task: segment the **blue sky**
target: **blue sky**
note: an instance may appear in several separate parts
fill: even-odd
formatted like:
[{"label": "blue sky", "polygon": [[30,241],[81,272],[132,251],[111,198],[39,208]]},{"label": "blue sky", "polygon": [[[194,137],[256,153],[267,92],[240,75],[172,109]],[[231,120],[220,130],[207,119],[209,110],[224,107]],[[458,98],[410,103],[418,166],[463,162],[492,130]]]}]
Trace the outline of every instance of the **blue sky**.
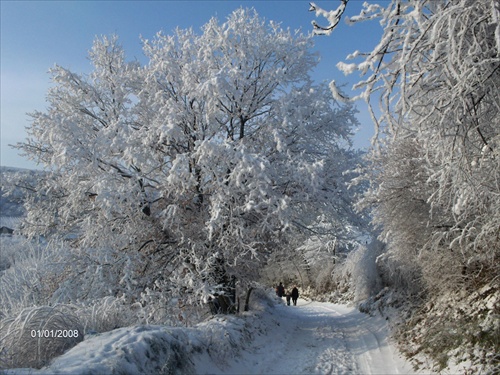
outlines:
[{"label": "blue sky", "polygon": [[[50,83],[49,68],[56,64],[63,66],[77,73],[89,72],[91,67],[87,59],[87,52],[96,36],[117,34],[129,58],[145,61],[143,57],[140,36],[150,39],[161,29],[168,34],[176,27],[185,28],[192,27],[197,32],[213,15],[223,20],[234,10],[241,6],[255,8],[261,17],[279,22],[293,30],[300,29],[306,34],[312,30],[311,21],[315,19],[314,13],[308,12],[308,1],[297,0],[265,1],[238,1],[234,0],[218,1],[207,0],[201,1],[1,1],[1,26],[0,39],[1,51],[1,81],[0,165],[29,168],[36,168],[35,164],[21,157],[7,145],[23,141],[27,136],[24,129],[30,122],[26,113],[47,108],[45,97]],[[358,76],[345,77],[334,65],[356,50],[371,51],[378,41],[381,33],[378,23],[364,23],[348,27],[343,21],[332,35],[316,37],[316,49],[321,53],[321,62],[312,75],[315,80],[344,82],[350,87]],[[361,128],[355,138],[355,147],[367,147],[374,129],[363,104],[359,103]],[[363,1],[350,0],[345,14],[351,16],[359,14]],[[316,4],[326,9],[332,9],[340,5],[339,1],[316,1]],[[326,21],[320,18],[317,22],[324,25]]]}]

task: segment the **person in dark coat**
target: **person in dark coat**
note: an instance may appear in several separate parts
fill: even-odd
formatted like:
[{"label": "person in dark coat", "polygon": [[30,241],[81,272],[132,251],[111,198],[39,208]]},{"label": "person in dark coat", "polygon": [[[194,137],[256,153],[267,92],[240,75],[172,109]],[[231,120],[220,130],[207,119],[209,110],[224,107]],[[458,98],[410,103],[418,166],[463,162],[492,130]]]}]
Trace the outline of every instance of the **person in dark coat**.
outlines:
[{"label": "person in dark coat", "polygon": [[293,303],[294,307],[295,306],[297,305],[297,301],[299,296],[299,292],[296,286],[292,289],[291,296]]},{"label": "person in dark coat", "polygon": [[282,298],[285,292],[284,287],[281,281],[278,286],[276,288],[276,293],[279,298]]}]

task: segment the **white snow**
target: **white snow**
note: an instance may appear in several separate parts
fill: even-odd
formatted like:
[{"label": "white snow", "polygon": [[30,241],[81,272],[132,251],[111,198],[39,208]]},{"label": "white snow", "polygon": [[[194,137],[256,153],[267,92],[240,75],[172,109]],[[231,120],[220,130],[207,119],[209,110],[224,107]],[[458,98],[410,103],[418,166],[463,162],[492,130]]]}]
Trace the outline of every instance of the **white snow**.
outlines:
[{"label": "white snow", "polygon": [[338,62],[337,65],[336,65],[339,70],[343,72],[345,76],[352,74],[357,69],[358,65],[354,63],[347,64],[343,62]]},{"label": "white snow", "polygon": [[277,305],[273,307],[268,304],[263,305],[262,309],[237,316],[218,316],[193,328],[174,328],[159,326],[137,326],[117,329],[107,333],[89,336],[81,343],[60,357],[56,358],[49,367],[40,370],[26,369],[7,370],[6,374],[76,374],[125,373],[129,374],[158,373],[170,367],[172,373],[221,374],[400,374],[413,372],[409,363],[402,359],[388,337],[388,329],[384,319],[361,313],[352,307],[328,303],[312,302],[299,299],[298,306]]},{"label": "white snow", "polygon": [[400,374],[413,372],[410,364],[400,357],[397,350],[389,341],[386,321],[380,317],[372,317],[359,311],[352,307],[327,303],[299,300],[298,306],[278,305],[270,315],[264,315],[255,329],[256,337],[237,358],[235,358],[224,368],[197,366],[198,373],[203,374]]}]

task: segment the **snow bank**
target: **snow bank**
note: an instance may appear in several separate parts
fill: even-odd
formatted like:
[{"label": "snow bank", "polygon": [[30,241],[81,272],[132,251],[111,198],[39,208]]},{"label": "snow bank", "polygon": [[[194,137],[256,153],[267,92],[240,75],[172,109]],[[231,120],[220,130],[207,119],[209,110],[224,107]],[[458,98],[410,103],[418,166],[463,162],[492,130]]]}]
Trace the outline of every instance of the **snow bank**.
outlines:
[{"label": "snow bank", "polygon": [[202,351],[201,344],[196,339],[196,335],[189,335],[188,331],[179,329],[173,330],[160,326],[135,326],[115,330],[108,333],[91,337],[62,356],[56,359],[48,368],[42,369],[39,373],[49,373],[80,374],[84,372],[88,374],[123,373],[131,374],[166,373],[168,369],[175,369],[174,373],[187,373],[192,372],[191,363],[187,360],[190,350]]},{"label": "snow bank", "polygon": [[253,303],[256,308],[251,312],[245,312],[238,316],[230,315],[219,315],[192,328],[171,327],[154,325],[143,325],[120,328],[107,333],[85,335],[85,340],[61,356],[56,358],[47,366],[39,370],[28,368],[4,370],[6,374],[109,374],[113,373],[124,374],[146,374],[161,373],[176,374],[197,373],[196,368],[223,367],[228,360],[238,355],[244,346],[252,337],[251,326],[255,325],[261,310],[269,309],[273,303],[267,298],[262,298],[262,293],[256,293],[262,300]]}]

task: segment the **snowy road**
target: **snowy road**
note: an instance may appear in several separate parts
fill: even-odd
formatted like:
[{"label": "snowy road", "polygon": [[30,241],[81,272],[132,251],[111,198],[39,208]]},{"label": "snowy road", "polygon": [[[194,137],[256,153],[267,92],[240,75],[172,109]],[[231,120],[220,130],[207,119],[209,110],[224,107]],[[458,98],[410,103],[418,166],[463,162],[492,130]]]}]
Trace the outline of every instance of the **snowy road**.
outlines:
[{"label": "snowy road", "polygon": [[163,373],[182,374],[344,374],[354,375],[363,374],[409,374],[414,372],[409,364],[397,355],[397,351],[387,338],[388,329],[385,320],[380,317],[371,317],[347,306],[299,300],[299,306],[276,305],[268,299],[258,304],[258,308],[240,316],[218,316],[190,328],[144,325],[125,327],[99,334],[88,335],[85,340],[52,361],[50,365],[39,370],[27,368],[8,370],[4,373],[17,375],[50,374],[79,375],[126,374],[135,375]]},{"label": "snowy road", "polygon": [[198,373],[213,374],[391,374],[412,373],[411,366],[398,356],[396,349],[388,342],[386,322],[381,318],[369,316],[349,307],[327,303],[299,301],[298,306],[276,306],[276,313],[263,318],[256,329],[257,337],[240,356],[233,358],[222,370],[217,368],[197,366]]}]

